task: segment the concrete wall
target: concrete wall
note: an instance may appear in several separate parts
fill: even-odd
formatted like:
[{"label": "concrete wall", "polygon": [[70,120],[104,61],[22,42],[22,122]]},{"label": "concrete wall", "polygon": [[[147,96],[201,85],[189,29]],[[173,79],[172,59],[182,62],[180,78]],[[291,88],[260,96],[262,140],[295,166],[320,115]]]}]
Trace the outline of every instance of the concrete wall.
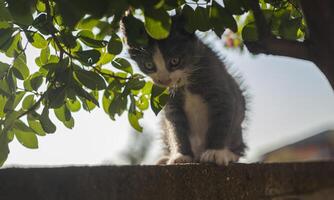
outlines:
[{"label": "concrete wall", "polygon": [[233,164],[227,167],[194,164],[173,166],[110,166],[88,167],[42,168],[9,168],[0,170],[0,200],[78,200],[165,200],[169,199],[174,200],[199,200],[210,199],[214,200],[223,199],[229,200],[238,199],[272,199],[276,200],[283,199],[295,200],[300,199],[334,199],[334,162],[318,162],[316,163],[257,164]]}]

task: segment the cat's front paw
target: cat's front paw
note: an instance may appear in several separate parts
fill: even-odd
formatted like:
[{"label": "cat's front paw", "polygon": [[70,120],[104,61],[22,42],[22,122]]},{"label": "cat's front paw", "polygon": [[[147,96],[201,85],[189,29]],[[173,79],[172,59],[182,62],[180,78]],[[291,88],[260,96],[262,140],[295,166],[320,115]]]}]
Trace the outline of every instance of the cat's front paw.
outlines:
[{"label": "cat's front paw", "polygon": [[171,156],[167,163],[169,165],[176,164],[185,163],[189,163],[193,162],[193,158],[191,156],[187,155],[185,155],[178,153],[178,154]]},{"label": "cat's front paw", "polygon": [[230,149],[225,148],[223,149],[211,149],[207,150],[201,155],[200,162],[212,162],[217,164],[218,165],[223,165],[227,166],[230,162],[236,162],[239,160],[239,156],[229,150]]},{"label": "cat's front paw", "polygon": [[164,156],[160,158],[156,163],[156,165],[166,165],[169,160],[169,157],[168,156]]}]

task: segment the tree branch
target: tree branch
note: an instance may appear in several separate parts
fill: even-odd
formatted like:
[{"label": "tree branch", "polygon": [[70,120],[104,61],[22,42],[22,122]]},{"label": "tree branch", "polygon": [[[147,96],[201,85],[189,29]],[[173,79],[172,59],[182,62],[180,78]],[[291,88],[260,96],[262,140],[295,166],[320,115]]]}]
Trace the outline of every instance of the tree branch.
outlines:
[{"label": "tree branch", "polygon": [[301,42],[282,39],[277,38],[271,34],[270,28],[268,25],[259,5],[259,0],[249,0],[249,4],[253,13],[255,20],[255,22],[257,29],[259,40],[255,42],[244,42],[250,52],[257,54],[261,53],[268,54],[284,56],[292,57],[301,59],[310,60],[312,61],[312,57],[310,55],[308,46],[309,46],[307,41]]},{"label": "tree branch", "polygon": [[312,59],[309,53],[308,47],[308,43],[306,42],[301,42],[282,39],[279,39],[272,36],[268,36],[264,38],[260,38],[260,40],[255,42],[244,42],[250,52],[257,54],[262,53],[275,55],[292,57],[307,60],[311,60],[312,62]]}]

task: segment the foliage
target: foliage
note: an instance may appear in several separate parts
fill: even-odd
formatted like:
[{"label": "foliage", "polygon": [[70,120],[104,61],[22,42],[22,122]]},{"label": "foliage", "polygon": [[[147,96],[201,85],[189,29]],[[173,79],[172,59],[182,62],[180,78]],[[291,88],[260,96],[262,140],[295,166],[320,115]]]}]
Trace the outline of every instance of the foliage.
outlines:
[{"label": "foliage", "polygon": [[[113,120],[127,111],[129,122],[137,131],[142,131],[139,121],[143,116],[143,111],[150,107],[157,115],[167,101],[168,97],[166,90],[144,80],[141,74],[135,73],[130,62],[120,54],[124,49],[119,31],[120,21],[126,12],[133,18],[129,39],[144,44],[147,40],[142,30],[146,30],[149,36],[159,40],[168,37],[171,25],[170,13],[174,12],[181,13],[186,19],[185,29],[191,32],[196,30],[203,31],[213,30],[220,38],[227,29],[232,30],[236,41],[242,36],[244,40],[254,41],[258,39],[253,15],[249,10],[249,0],[224,0],[223,3],[214,1],[156,0],[101,0],[97,1],[81,0],[0,0],[0,51],[2,55],[11,59],[11,63],[0,62],[0,166],[4,163],[9,152],[8,143],[15,138],[23,145],[28,148],[38,148],[38,137],[56,132],[56,127],[49,117],[52,110],[56,117],[68,128],[73,128],[74,120],[72,113],[83,109],[90,112],[101,104],[106,114]],[[271,31],[275,36],[294,40],[303,38],[307,34],[304,21],[295,1],[264,0],[260,2],[267,21],[271,26]],[[35,59],[35,66],[27,66],[26,50],[28,46],[38,49],[40,53]],[[242,43],[233,41],[233,46],[238,46]]]}]

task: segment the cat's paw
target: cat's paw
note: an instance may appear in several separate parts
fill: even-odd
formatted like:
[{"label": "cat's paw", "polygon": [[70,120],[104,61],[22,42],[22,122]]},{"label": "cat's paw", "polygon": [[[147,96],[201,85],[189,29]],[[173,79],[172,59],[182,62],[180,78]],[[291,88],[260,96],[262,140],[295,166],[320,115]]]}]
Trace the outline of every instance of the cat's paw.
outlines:
[{"label": "cat's paw", "polygon": [[223,149],[211,149],[207,150],[201,155],[200,162],[212,162],[217,164],[218,165],[223,165],[227,166],[230,162],[236,162],[239,160],[239,156],[229,150],[230,149],[225,148]]},{"label": "cat's paw", "polygon": [[169,165],[176,164],[185,163],[189,163],[193,162],[193,158],[191,156],[185,155],[178,153],[178,154],[171,156],[167,163]]},{"label": "cat's paw", "polygon": [[168,156],[164,156],[160,158],[156,163],[156,165],[166,165],[169,160],[169,157]]}]

